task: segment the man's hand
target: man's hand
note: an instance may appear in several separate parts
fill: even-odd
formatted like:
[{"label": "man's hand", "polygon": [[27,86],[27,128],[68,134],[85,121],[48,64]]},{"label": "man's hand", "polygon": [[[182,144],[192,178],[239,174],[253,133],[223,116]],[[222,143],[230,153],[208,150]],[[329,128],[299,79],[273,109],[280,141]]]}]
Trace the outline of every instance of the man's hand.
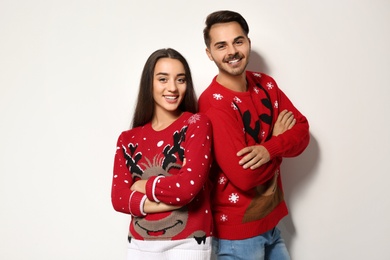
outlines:
[{"label": "man's hand", "polygon": [[244,169],[250,168],[251,170],[255,169],[266,163],[270,160],[270,155],[268,151],[264,146],[260,145],[256,145],[254,146],[249,146],[244,148],[237,153],[237,156],[244,156],[239,162],[239,164],[243,166]]},{"label": "man's hand", "polygon": [[277,121],[275,122],[272,135],[275,136],[277,136],[292,128],[295,125],[296,121],[292,112],[290,111],[289,113],[287,110],[283,110],[278,116]]},{"label": "man's hand", "polygon": [[[266,163],[270,160],[270,155],[268,151],[264,146],[260,145],[253,146],[249,146],[244,148],[237,153],[237,156],[245,156],[238,163],[243,166],[244,169],[250,168],[252,170],[257,168]],[[273,136],[277,136],[292,128],[295,125],[296,121],[292,112],[291,111],[283,110],[278,116],[277,120],[274,125],[273,132]]]}]

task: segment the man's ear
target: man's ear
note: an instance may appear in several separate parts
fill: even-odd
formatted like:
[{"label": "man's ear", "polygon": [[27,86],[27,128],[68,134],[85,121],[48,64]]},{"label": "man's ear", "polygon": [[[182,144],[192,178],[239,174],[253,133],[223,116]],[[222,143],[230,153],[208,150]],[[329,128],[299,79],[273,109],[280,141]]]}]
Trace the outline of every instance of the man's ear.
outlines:
[{"label": "man's ear", "polygon": [[207,55],[211,61],[214,61],[212,57],[209,49],[207,47],[205,50]]}]

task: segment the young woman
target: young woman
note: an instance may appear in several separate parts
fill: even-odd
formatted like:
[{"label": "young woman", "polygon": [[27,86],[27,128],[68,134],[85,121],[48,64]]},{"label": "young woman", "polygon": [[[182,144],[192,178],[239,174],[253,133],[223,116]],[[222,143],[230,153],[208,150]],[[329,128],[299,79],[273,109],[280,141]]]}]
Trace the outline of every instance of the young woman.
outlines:
[{"label": "young woman", "polygon": [[121,133],[118,139],[115,155],[112,188],[112,203],[115,210],[131,215],[131,219],[128,238],[128,259],[181,259],[210,259],[211,252],[212,218],[209,200],[208,174],[212,162],[211,153],[212,133],[211,124],[205,115],[197,113],[197,102],[189,66],[184,57],[178,52],[172,49],[160,49],[151,54],[144,67],[140,82],[138,98],[131,129]]}]

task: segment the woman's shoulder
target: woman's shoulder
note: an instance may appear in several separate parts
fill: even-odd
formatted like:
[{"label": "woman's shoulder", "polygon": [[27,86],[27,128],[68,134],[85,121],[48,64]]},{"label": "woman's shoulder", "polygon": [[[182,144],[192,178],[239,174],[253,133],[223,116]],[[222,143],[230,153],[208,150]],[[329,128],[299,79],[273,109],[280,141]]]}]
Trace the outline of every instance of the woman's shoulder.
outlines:
[{"label": "woman's shoulder", "polygon": [[[212,126],[211,122],[209,118],[206,114],[198,112],[199,113],[191,113],[187,114],[188,117],[185,123],[185,127],[187,128],[187,132],[200,136],[207,135],[211,135],[212,130]],[[199,133],[203,133],[199,135],[198,135]]]},{"label": "woman's shoulder", "polygon": [[138,138],[141,134],[146,126],[146,125],[142,126],[137,127],[122,131],[120,134],[119,138],[124,139],[131,139]]},{"label": "woman's shoulder", "polygon": [[205,113],[199,112],[195,113],[185,112],[184,113],[186,124],[190,125],[194,125],[205,124],[209,123],[210,121],[208,117]]}]

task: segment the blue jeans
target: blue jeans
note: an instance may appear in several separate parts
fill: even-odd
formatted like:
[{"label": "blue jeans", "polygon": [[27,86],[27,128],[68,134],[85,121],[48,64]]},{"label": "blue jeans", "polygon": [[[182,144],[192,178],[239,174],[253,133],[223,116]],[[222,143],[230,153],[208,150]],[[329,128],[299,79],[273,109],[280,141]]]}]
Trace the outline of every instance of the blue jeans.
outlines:
[{"label": "blue jeans", "polygon": [[252,238],[240,240],[229,240],[213,238],[213,244],[212,248],[213,252],[213,257],[219,260],[290,260],[290,257],[286,247],[283,239],[281,238],[279,229],[275,227],[275,228],[261,235]]}]

